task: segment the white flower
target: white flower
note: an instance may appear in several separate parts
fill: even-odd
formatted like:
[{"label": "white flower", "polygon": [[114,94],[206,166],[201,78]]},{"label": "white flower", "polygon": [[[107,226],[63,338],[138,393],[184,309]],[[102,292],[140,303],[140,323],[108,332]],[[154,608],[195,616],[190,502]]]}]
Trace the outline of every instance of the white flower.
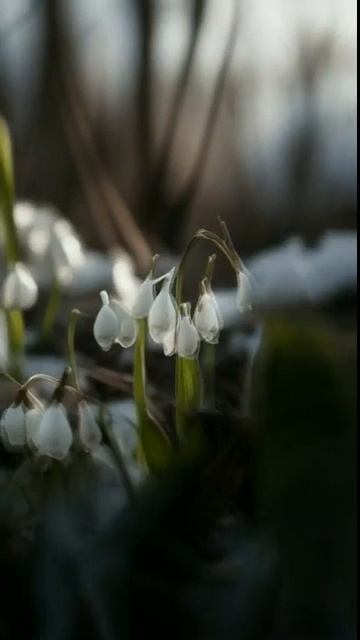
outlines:
[{"label": "white flower", "polygon": [[218,343],[220,331],[223,327],[223,320],[214,295],[209,283],[201,282],[202,291],[196,306],[194,314],[194,323],[202,339],[212,344],[216,344]]},{"label": "white flower", "polygon": [[92,410],[85,400],[80,400],[78,407],[79,416],[78,425],[78,429],[79,439],[84,448],[89,451],[96,449],[100,446],[102,438],[101,431],[96,421]]},{"label": "white flower", "polygon": [[175,300],[169,291],[172,283],[171,275],[164,280],[164,281],[160,292],[155,299],[149,311],[148,324],[150,336],[157,343],[162,343],[165,337],[168,334],[175,331],[178,313]]},{"label": "white flower", "polygon": [[154,282],[150,274],[147,277],[140,286],[134,301],[132,308],[132,313],[135,318],[140,319],[147,317],[154,300]]},{"label": "white flower", "polygon": [[197,357],[200,344],[200,337],[198,332],[193,323],[190,315],[191,311],[190,303],[186,303],[181,305],[183,315],[180,317],[177,338],[177,352],[180,357],[192,359]]},{"label": "white flower", "polygon": [[37,449],[36,441],[41,421],[44,415],[44,410],[38,407],[27,410],[25,415],[26,433],[26,438],[28,446],[33,450]]},{"label": "white flower", "polygon": [[3,306],[7,309],[28,309],[34,305],[37,299],[38,293],[38,287],[31,273],[27,267],[20,262],[17,262],[6,276],[2,289],[2,298]]},{"label": "white flower", "polygon": [[74,269],[80,267],[84,262],[84,256],[81,244],[72,227],[66,220],[60,219],[55,222],[51,228],[49,246],[50,254],[57,279],[64,285],[68,284],[72,280]]},{"label": "white flower", "polygon": [[114,312],[117,318],[119,327],[118,330],[118,334],[116,340],[122,347],[127,348],[132,346],[135,342],[137,335],[137,326],[136,322],[133,317],[127,309],[121,303],[116,300],[112,299],[110,303],[110,307]]},{"label": "white flower", "polygon": [[26,444],[26,433],[25,414],[24,407],[22,403],[17,404],[13,403],[7,410],[5,410],[1,418],[0,427],[1,438],[4,445],[9,449],[22,449]]},{"label": "white flower", "polygon": [[93,332],[95,339],[99,345],[104,351],[108,351],[118,338],[119,332],[119,325],[118,318],[114,310],[110,306],[109,296],[106,291],[101,291],[100,295],[103,305],[97,315],[94,324]]},{"label": "white flower", "polygon": [[177,320],[176,324],[164,337],[162,342],[164,355],[169,357],[176,353],[177,345],[177,336],[179,321]]},{"label": "white flower", "polygon": [[252,310],[253,289],[252,284],[248,275],[243,271],[238,271],[236,275],[237,281],[237,304],[241,312]]},{"label": "white flower", "polygon": [[73,440],[73,436],[71,428],[67,419],[64,407],[61,404],[55,403],[49,406],[44,413],[35,436],[34,441],[40,455],[48,456],[55,459],[60,460],[64,459],[68,454]]}]

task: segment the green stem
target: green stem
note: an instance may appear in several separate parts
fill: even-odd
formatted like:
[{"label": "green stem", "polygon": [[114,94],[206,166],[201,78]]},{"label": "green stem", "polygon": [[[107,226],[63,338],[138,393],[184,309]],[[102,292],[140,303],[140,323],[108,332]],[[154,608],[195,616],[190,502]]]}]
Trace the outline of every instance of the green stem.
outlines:
[{"label": "green stem", "polygon": [[0,207],[6,242],[5,244],[6,252],[6,261],[8,266],[15,264],[20,258],[20,252],[15,223],[13,215],[14,197],[14,177],[12,148],[10,134],[7,125],[4,120],[0,117]]},{"label": "green stem", "polygon": [[[13,160],[11,140],[8,128],[4,120],[0,117],[0,219],[3,226],[5,239],[6,261],[7,267],[11,268],[14,264],[20,260],[20,253],[16,227],[13,214],[14,202],[14,179]],[[10,311],[6,312],[8,331],[8,335],[10,359],[10,368],[16,377],[22,380],[22,370],[24,349],[25,333],[22,311]]]},{"label": "green stem", "polygon": [[23,381],[23,374],[24,344],[25,332],[22,312],[18,310],[10,310],[6,312],[6,316],[8,332],[8,338],[10,358],[9,370],[14,377],[20,381]]},{"label": "green stem", "polygon": [[48,341],[52,334],[53,333],[54,325],[59,308],[61,300],[61,286],[59,281],[55,274],[54,274],[50,293],[44,315],[42,327],[42,335],[44,340]]},{"label": "green stem", "polygon": [[76,360],[75,343],[76,328],[78,320],[81,314],[80,310],[74,309],[71,312],[69,321],[68,325],[67,336],[68,358],[71,370],[72,377],[74,386],[78,392],[81,392],[79,379]]},{"label": "green stem", "polygon": [[151,470],[156,472],[160,471],[168,466],[171,458],[171,451],[169,442],[159,423],[152,414],[146,392],[146,354],[147,321],[145,318],[138,320],[138,333],[135,346],[133,385],[133,392],[137,416],[139,437],[138,458],[138,462],[146,466]]}]

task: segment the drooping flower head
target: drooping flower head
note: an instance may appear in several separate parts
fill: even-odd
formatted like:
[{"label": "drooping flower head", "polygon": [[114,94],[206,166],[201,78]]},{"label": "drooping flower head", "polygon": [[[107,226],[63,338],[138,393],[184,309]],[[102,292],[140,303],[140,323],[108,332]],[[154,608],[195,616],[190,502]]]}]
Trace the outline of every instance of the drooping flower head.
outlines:
[{"label": "drooping flower head", "polygon": [[117,318],[118,324],[118,333],[115,342],[119,343],[122,347],[127,348],[131,347],[135,342],[137,335],[137,325],[134,318],[124,305],[112,298],[110,302],[110,307],[114,312]]},{"label": "drooping flower head", "polygon": [[37,430],[33,437],[33,440],[37,448],[39,455],[46,456],[59,460],[64,459],[68,454],[73,441],[73,436],[71,428],[67,418],[64,406],[60,403],[55,401],[45,410]]},{"label": "drooping flower head", "polygon": [[202,339],[207,342],[213,344],[217,344],[219,339],[220,332],[223,327],[223,319],[214,294],[211,288],[210,283],[206,277],[201,283],[201,292],[194,313],[194,323]]},{"label": "drooping flower head", "polygon": [[149,311],[148,322],[149,332],[152,339],[157,343],[162,343],[168,334],[175,331],[177,322],[178,311],[176,302],[171,293],[171,287],[173,282],[174,268],[164,278],[160,292],[156,297]]},{"label": "drooping flower head", "polygon": [[192,359],[197,357],[200,345],[200,337],[198,332],[192,321],[191,314],[191,303],[182,303],[180,306],[180,316],[177,334],[177,352],[180,357]]},{"label": "drooping flower head", "polygon": [[29,269],[22,262],[17,262],[8,273],[2,287],[2,303],[5,308],[11,310],[19,309],[24,310],[31,308],[36,302],[38,294],[38,287]]},{"label": "drooping flower head", "polygon": [[240,312],[244,312],[252,310],[253,306],[253,285],[250,278],[250,274],[246,274],[244,270],[239,270],[236,275],[237,281],[237,304]]},{"label": "drooping flower head", "polygon": [[100,295],[102,302],[102,306],[97,315],[95,321],[93,331],[95,339],[101,348],[105,351],[109,350],[118,338],[119,332],[119,323],[117,315],[114,310],[110,305],[110,300],[106,291],[101,291]]}]

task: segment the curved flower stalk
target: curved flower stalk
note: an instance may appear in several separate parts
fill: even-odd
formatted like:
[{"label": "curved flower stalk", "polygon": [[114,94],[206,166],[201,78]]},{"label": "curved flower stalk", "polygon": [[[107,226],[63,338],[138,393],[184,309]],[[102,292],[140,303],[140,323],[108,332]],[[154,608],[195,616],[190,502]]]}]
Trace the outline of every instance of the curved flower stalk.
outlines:
[{"label": "curved flower stalk", "polygon": [[209,281],[206,277],[201,283],[201,292],[194,313],[194,324],[200,335],[203,340],[211,344],[218,344],[220,332],[223,327],[223,319],[214,294]]},{"label": "curved flower stalk", "polygon": [[12,310],[26,310],[32,307],[36,302],[38,295],[38,287],[29,269],[22,262],[16,262],[11,268],[5,279],[2,288],[2,302],[5,309]]}]

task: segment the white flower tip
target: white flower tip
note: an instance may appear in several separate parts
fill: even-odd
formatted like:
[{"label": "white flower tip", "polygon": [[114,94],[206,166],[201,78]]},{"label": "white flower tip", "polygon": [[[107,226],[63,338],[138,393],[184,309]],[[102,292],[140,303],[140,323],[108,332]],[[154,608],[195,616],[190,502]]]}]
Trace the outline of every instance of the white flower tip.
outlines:
[{"label": "white flower tip", "polygon": [[106,290],[104,290],[100,291],[100,294],[99,294],[103,305],[109,305],[110,299],[109,301],[109,296]]}]

